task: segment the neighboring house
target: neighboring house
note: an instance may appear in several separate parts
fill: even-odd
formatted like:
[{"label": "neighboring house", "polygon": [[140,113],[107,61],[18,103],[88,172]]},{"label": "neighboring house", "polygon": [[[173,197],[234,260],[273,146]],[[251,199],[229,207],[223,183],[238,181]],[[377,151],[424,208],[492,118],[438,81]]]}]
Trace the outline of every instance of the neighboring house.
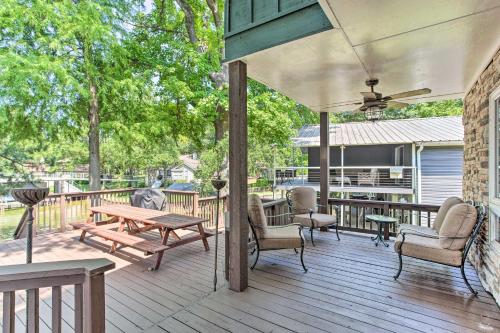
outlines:
[{"label": "neighboring house", "polygon": [[[461,116],[444,117],[356,122],[330,125],[330,191],[339,193],[345,198],[367,196],[371,198],[432,204],[440,204],[451,195],[461,196],[462,191],[464,130]],[[285,167],[276,169],[278,189],[286,189],[305,184],[319,188],[319,167],[320,163],[319,142],[319,125],[311,125],[302,127],[294,140],[294,144],[308,154],[308,166],[304,168]]]},{"label": "neighboring house", "polygon": [[168,170],[167,171],[167,178],[175,182],[178,181],[188,182],[192,182],[195,178],[194,174],[198,167],[200,162],[199,160],[195,158],[197,156],[189,155],[182,155],[178,158],[180,159],[180,164]]}]

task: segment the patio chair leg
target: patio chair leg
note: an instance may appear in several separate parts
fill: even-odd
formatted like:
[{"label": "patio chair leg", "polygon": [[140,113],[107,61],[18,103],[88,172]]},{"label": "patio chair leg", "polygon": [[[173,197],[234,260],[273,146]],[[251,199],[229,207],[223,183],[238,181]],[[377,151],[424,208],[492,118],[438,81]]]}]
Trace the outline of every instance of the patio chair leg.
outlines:
[{"label": "patio chair leg", "polygon": [[257,249],[257,253],[256,258],[253,264],[250,269],[253,270],[255,267],[259,258],[259,254],[260,252],[258,246]]},{"label": "patio chair leg", "polygon": [[301,262],[303,268],[305,273],[307,272],[307,268],[306,268],[303,260],[304,244],[302,243],[300,256]]},{"label": "patio chair leg", "polygon": [[478,293],[477,291],[473,289],[469,283],[465,274],[464,268],[464,264],[463,263],[460,267],[461,273],[465,283],[470,291],[475,295],[479,294]]},{"label": "patio chair leg", "polygon": [[394,277],[395,280],[397,280],[400,275],[400,274],[402,270],[402,266],[403,264],[402,260],[402,256],[401,252],[398,252],[399,262],[399,268],[395,276]]},{"label": "patio chair leg", "polygon": [[298,254],[298,250],[296,248],[292,249],[294,250],[295,254]]},{"label": "patio chair leg", "polygon": [[310,234],[311,240],[312,245],[315,247],[315,245],[313,237],[313,229],[311,226],[310,230]]},{"label": "patio chair leg", "polygon": [[340,239],[338,231],[338,224],[335,225],[336,235],[339,242],[340,240]]}]

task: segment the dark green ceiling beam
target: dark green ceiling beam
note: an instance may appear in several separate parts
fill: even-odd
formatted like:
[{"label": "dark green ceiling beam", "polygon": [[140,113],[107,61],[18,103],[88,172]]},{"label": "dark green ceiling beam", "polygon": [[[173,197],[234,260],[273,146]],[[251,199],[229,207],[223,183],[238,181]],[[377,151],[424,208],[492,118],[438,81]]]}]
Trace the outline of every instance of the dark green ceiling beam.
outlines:
[{"label": "dark green ceiling beam", "polygon": [[316,0],[227,0],[225,11],[225,61],[230,61],[278,45],[302,38],[324,31],[332,29],[333,27]]}]

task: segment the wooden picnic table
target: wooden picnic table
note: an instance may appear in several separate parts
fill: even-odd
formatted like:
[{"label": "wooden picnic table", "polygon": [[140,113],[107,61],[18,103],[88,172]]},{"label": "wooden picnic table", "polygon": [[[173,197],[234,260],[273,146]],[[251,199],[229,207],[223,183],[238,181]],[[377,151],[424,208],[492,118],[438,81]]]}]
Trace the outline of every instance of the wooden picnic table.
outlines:
[{"label": "wooden picnic table", "polygon": [[[143,251],[147,254],[157,254],[155,264],[150,270],[157,270],[160,265],[164,251],[175,247],[196,241],[202,240],[206,251],[210,249],[206,237],[214,235],[204,230],[202,223],[208,221],[208,219],[171,213],[155,210],[123,205],[114,205],[108,205],[91,207],[89,215],[85,223],[72,223],[73,228],[82,230],[80,241],[84,241],[86,233],[92,234],[113,241],[109,252],[114,252],[118,244],[135,248]],[[138,237],[135,235],[154,229],[159,230],[160,238],[160,242],[155,242]],[[189,230],[196,232],[196,234],[182,238],[175,232],[180,229]],[[109,217],[107,220],[95,221],[95,214],[103,214]],[[106,225],[113,223],[119,223],[118,231],[111,231]],[[175,241],[167,242],[170,236],[174,237]]]}]

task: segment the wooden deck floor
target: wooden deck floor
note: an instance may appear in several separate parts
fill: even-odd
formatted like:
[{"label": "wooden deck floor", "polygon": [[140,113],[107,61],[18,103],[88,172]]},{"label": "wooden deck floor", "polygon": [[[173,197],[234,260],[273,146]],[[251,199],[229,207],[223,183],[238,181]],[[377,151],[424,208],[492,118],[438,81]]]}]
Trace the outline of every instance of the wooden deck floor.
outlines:
[{"label": "wooden deck floor", "polygon": [[[408,259],[406,266],[398,282],[392,279],[398,260],[391,248],[375,247],[367,236],[342,233],[339,243],[333,233],[319,233],[314,249],[307,243],[305,260],[310,272],[303,274],[298,257],[291,251],[264,252],[255,270],[250,273],[250,288],[241,294],[226,289],[222,269],[219,276],[220,286],[216,293],[211,292],[213,268],[213,237],[210,238],[211,251],[205,253],[201,241],[167,251],[159,272],[148,272],[142,254],[130,249],[123,249],[113,255],[108,254],[100,239],[90,240],[86,245],[77,241],[77,233],[70,232],[63,234],[42,235],[36,238],[34,261],[46,261],[106,257],[116,262],[116,269],[106,274],[106,327],[109,332],[355,332],[500,332],[500,311],[491,296],[483,290],[473,269],[469,266],[467,273],[474,287],[480,289],[479,297],[472,297],[462,282],[459,270],[426,262]],[[0,244],[0,264],[22,263],[24,259],[24,241],[11,241]],[[71,332],[73,323],[73,287],[65,287],[63,297],[63,332]],[[50,294],[41,291],[41,332],[50,332]],[[17,293],[17,324],[20,333],[24,325],[24,295]],[[223,267],[223,249],[219,267]]]}]

